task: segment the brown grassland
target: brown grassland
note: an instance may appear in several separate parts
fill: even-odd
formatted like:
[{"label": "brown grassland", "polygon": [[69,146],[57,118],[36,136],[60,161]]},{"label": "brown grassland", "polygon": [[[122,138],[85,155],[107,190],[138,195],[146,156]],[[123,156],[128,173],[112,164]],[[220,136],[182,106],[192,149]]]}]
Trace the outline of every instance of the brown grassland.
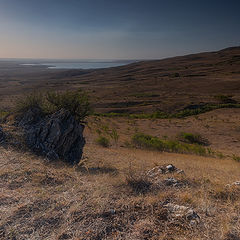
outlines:
[{"label": "brown grassland", "polygon": [[[153,118],[137,119],[126,116],[110,117],[96,115],[88,116],[85,130],[86,144],[83,158],[79,165],[73,167],[61,162],[49,162],[45,159],[32,153],[25,148],[15,144],[0,146],[0,239],[15,239],[19,240],[32,239],[81,239],[91,240],[110,239],[143,240],[147,239],[172,240],[194,239],[217,240],[240,240],[240,186],[226,186],[240,180],[240,108],[223,108],[196,115],[182,118],[171,118],[163,119]],[[0,77],[1,109],[7,111],[12,107],[12,98],[37,90],[57,90],[82,88],[87,91],[97,113],[151,113],[159,110],[170,113],[179,111],[191,105],[198,105],[217,102],[215,95],[233,95],[233,100],[240,102],[240,47],[212,53],[205,53],[156,61],[147,61],[110,69],[82,71],[50,70],[43,68],[17,67],[8,63],[1,63]],[[164,139],[175,139],[182,132],[199,134],[210,142],[208,147],[214,154],[203,156],[135,148],[131,142],[132,137],[137,131]],[[143,192],[136,191],[135,187],[128,182],[130,178],[144,183],[144,173],[156,166],[172,164],[185,172],[181,175],[172,173],[159,177],[161,181],[168,177],[173,177],[184,183],[181,187],[165,186],[150,188]],[[171,203],[192,208],[200,217],[200,222],[193,226],[184,218],[173,219],[164,204]],[[10,116],[7,121],[1,124],[4,131],[22,140]],[[109,139],[110,147],[100,146],[96,141],[99,136],[104,136]]]}]

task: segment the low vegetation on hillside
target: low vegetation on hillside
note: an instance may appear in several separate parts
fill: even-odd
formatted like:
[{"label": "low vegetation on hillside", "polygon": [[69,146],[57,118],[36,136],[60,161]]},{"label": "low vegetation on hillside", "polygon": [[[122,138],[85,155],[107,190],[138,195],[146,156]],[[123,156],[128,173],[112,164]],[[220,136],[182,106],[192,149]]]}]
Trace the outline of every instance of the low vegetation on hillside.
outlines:
[{"label": "low vegetation on hillside", "polygon": [[24,113],[30,109],[36,108],[40,109],[40,110],[43,115],[47,115],[59,111],[60,109],[64,109],[70,112],[77,120],[82,121],[91,113],[91,109],[88,96],[86,93],[81,90],[75,91],[57,92],[37,93],[33,93],[19,99],[16,104],[16,112],[20,114]]},{"label": "low vegetation on hillside", "polygon": [[[199,155],[204,156],[211,155],[213,151],[209,148],[207,148],[207,149],[202,146],[197,143],[199,142],[194,141],[192,141],[196,139],[189,138],[192,140],[186,143],[176,140],[160,139],[157,137],[155,137],[141,133],[136,133],[132,138],[132,142],[134,146],[145,149],[154,150],[165,152],[186,153],[196,154]],[[184,136],[188,135],[183,140],[187,139],[188,141],[189,137],[188,136],[195,136],[191,134],[185,134]]]},{"label": "low vegetation on hillside", "polygon": [[111,117],[126,117],[134,119],[160,119],[179,118],[183,118],[191,116],[197,115],[211,111],[218,109],[227,108],[240,108],[240,104],[238,103],[208,103],[208,104],[194,108],[195,109],[188,108],[178,111],[174,113],[169,113],[161,111],[157,111],[152,113],[120,113],[116,112],[102,113],[95,113],[96,116]]}]

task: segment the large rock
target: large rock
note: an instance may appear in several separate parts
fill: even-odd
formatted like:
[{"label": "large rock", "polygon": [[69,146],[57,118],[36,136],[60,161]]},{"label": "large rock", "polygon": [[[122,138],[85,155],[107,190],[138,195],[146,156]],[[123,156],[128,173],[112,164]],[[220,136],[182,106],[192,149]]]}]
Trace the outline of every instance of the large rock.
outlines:
[{"label": "large rock", "polygon": [[79,163],[83,152],[83,148],[85,144],[85,140],[83,136],[84,125],[83,125],[76,121],[74,117],[66,110],[63,109],[51,115],[44,118],[39,118],[35,115],[39,112],[31,110],[25,114],[19,124],[21,126],[25,129],[27,144],[32,150],[46,156],[49,159],[61,159],[72,164]]},{"label": "large rock", "polygon": [[26,129],[30,128],[35,124],[39,122],[42,118],[43,114],[41,110],[39,108],[36,107],[29,109],[27,112],[18,117],[20,119],[16,119],[18,120],[18,126],[22,127]]},{"label": "large rock", "polygon": [[0,143],[3,143],[5,140],[5,133],[3,131],[1,125],[0,128]]}]

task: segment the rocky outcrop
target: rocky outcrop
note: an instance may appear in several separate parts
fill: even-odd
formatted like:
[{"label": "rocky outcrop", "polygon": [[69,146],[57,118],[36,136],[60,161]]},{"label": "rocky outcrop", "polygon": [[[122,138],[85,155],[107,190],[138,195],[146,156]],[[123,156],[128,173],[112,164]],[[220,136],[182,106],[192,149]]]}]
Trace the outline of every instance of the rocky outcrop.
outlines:
[{"label": "rocky outcrop", "polygon": [[19,123],[19,126],[23,127],[25,131],[26,139],[27,144],[33,151],[45,156],[51,160],[61,159],[72,164],[77,164],[80,160],[83,152],[83,148],[85,144],[85,140],[83,136],[84,125],[83,125],[76,121],[74,117],[67,111],[63,109],[51,115],[42,118],[39,112],[35,109],[36,110],[29,110],[23,117]]},{"label": "rocky outcrop", "polygon": [[23,127],[25,129],[31,128],[34,124],[38,123],[42,118],[43,116],[42,112],[39,108],[35,107],[35,108],[30,109],[25,113],[19,116],[17,120],[18,122],[18,126]]},{"label": "rocky outcrop", "polygon": [[3,131],[2,127],[0,127],[0,143],[3,143],[5,140],[5,133]]},{"label": "rocky outcrop", "polygon": [[183,186],[183,183],[178,180],[177,180],[174,178],[166,178],[168,179],[164,179],[163,182],[164,185],[167,186],[179,187]]}]

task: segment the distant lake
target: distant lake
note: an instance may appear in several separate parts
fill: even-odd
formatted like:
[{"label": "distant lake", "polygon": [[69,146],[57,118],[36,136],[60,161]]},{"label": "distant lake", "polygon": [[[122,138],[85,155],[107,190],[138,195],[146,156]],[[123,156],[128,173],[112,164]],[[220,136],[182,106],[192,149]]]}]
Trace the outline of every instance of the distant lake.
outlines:
[{"label": "distant lake", "polygon": [[74,62],[69,61],[63,62],[64,61],[55,62],[51,62],[31,63],[24,63],[20,65],[27,66],[45,66],[49,69],[94,69],[107,68],[121,66],[136,62],[136,60],[123,60],[103,61],[99,61],[93,60],[91,61],[72,61]]}]

